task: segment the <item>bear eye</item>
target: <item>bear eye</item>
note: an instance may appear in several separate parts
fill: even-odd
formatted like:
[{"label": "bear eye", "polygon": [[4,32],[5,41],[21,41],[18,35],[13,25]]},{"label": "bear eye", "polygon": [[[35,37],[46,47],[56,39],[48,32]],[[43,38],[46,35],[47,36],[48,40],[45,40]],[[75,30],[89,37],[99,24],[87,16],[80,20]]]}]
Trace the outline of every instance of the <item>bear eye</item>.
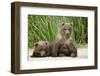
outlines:
[{"label": "bear eye", "polygon": [[45,44],[47,45],[48,43],[46,40]]}]

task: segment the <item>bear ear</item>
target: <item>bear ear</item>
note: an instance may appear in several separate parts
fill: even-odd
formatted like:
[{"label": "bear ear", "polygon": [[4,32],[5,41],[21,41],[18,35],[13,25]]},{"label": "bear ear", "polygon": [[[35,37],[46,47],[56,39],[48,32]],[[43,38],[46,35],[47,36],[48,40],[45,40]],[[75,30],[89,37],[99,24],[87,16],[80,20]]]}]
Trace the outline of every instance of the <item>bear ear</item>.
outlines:
[{"label": "bear ear", "polygon": [[64,23],[63,21],[62,26],[66,24]]},{"label": "bear ear", "polygon": [[69,23],[72,25],[70,26],[73,26],[73,22]]},{"label": "bear ear", "polygon": [[39,45],[37,44],[39,43],[34,43],[35,46]]}]

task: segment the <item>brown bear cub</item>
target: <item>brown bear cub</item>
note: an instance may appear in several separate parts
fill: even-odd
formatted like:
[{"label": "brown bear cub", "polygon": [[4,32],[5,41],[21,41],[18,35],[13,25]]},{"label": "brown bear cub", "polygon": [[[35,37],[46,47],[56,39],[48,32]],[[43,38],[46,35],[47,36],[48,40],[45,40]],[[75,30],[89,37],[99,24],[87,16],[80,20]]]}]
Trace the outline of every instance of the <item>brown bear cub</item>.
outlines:
[{"label": "brown bear cub", "polygon": [[61,38],[56,42],[55,46],[55,50],[53,50],[53,56],[56,56],[54,57],[59,56],[67,56],[76,57],[77,55],[77,50],[74,45],[71,39],[72,28],[72,24],[70,23],[63,23],[60,29],[60,32]]},{"label": "brown bear cub", "polygon": [[35,43],[35,47],[33,53],[31,57],[45,57],[49,56],[49,43],[46,41],[37,41],[39,42]]},{"label": "brown bear cub", "polygon": [[60,34],[61,38],[57,41],[55,43],[49,44],[49,42],[45,41],[38,41],[35,45],[35,47],[33,53],[31,57],[48,57],[49,56],[54,57],[69,56],[73,57],[77,57],[77,50],[73,43],[71,39],[72,28],[72,24],[70,23],[63,23],[61,26],[60,30]]},{"label": "brown bear cub", "polygon": [[35,43],[35,47],[31,56],[32,57],[49,57],[49,56],[53,57],[53,55],[57,52],[53,51],[55,50],[55,42],[54,44],[50,44],[48,41],[39,41]]}]

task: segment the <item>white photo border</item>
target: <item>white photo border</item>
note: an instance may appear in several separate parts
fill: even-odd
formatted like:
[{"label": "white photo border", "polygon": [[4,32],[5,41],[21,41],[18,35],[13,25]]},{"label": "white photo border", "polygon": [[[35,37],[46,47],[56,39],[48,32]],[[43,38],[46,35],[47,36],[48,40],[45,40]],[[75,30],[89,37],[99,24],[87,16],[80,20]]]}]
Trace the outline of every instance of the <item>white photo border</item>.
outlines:
[{"label": "white photo border", "polygon": [[[39,7],[26,7],[22,6],[20,9],[20,68],[21,70],[34,69],[52,68],[70,67],[74,67],[87,66],[93,66],[95,65],[94,60],[95,60],[94,57],[94,50],[95,52],[94,48],[95,46],[94,40],[95,32],[94,34],[95,29],[94,31],[95,24],[94,26],[95,22],[94,23],[95,16],[95,12],[92,10],[87,10],[71,9],[50,8],[42,7],[43,8]],[[87,59],[67,60],[62,60],[50,61],[52,60],[48,61],[50,60],[46,61],[28,61],[27,58],[28,54],[27,56],[28,52],[28,16],[29,14],[36,15],[48,15],[63,16],[69,16],[88,17],[88,57]]]}]

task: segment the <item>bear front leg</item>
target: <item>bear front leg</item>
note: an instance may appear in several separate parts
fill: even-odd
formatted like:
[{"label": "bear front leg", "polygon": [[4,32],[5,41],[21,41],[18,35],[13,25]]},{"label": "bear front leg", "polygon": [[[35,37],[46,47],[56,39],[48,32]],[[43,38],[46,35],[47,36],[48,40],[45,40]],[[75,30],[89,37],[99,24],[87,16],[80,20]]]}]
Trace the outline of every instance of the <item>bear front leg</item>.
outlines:
[{"label": "bear front leg", "polygon": [[77,51],[73,51],[72,53],[71,51],[71,57],[77,57]]},{"label": "bear front leg", "polygon": [[57,51],[58,50],[54,49],[52,51],[52,57],[57,57]]},{"label": "bear front leg", "polygon": [[52,50],[51,56],[53,57],[57,57],[58,55],[57,56],[58,52],[58,45],[54,44],[53,43],[52,48],[51,52]]},{"label": "bear front leg", "polygon": [[78,49],[74,48],[71,53],[71,57],[77,57],[77,50]]},{"label": "bear front leg", "polygon": [[70,56],[73,57],[77,57],[77,50],[75,46],[71,43],[69,46],[69,48],[71,52]]}]

